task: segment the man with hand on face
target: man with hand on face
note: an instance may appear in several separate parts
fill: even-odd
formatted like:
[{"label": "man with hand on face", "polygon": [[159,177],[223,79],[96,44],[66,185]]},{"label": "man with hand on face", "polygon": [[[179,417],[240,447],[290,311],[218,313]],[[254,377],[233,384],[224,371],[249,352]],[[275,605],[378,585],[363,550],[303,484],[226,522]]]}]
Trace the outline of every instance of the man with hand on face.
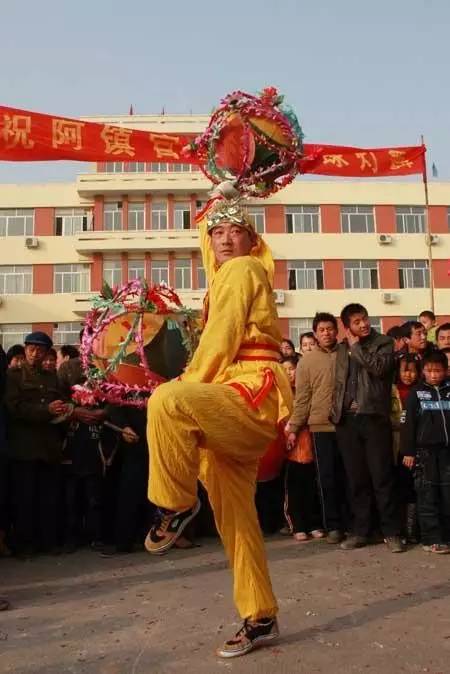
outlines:
[{"label": "man with hand on face", "polygon": [[352,535],[340,545],[346,551],[367,545],[371,527],[372,502],[374,495],[383,534],[387,545],[392,552],[402,552],[404,548],[399,536],[400,526],[395,496],[391,424],[390,420],[391,390],[394,367],[393,340],[376,332],[371,326],[367,310],[361,304],[349,304],[341,311],[341,318],[347,338],[339,345],[336,360],[335,383],[331,416],[331,421],[335,424],[339,447],[344,463],[350,489],[351,506],[354,518]]},{"label": "man with hand on face", "polygon": [[28,335],[25,340],[25,361],[21,368],[10,368],[7,374],[5,401],[8,418],[8,442],[12,457],[12,486],[15,517],[14,530],[16,553],[29,555],[37,546],[44,552],[55,551],[57,543],[57,523],[62,437],[59,427],[50,421],[67,412],[67,405],[61,398],[56,372],[47,371],[42,368],[42,363],[53,342],[48,335],[38,331]]},{"label": "man with hand on face", "polygon": [[153,554],[161,554],[173,546],[187,524],[198,513],[197,480],[199,476],[207,490],[218,529],[234,572],[234,600],[244,623],[237,634],[220,648],[217,655],[225,658],[239,656],[278,636],[276,616],[278,609],[271,585],[262,536],[255,507],[255,493],[258,462],[277,435],[277,426],[290,415],[292,400],[290,384],[279,360],[280,336],[273,293],[274,262],[270,252],[238,201],[219,199],[199,224],[203,260],[209,283],[209,293],[205,306],[206,324],[197,349],[181,380],[163,384],[156,389],[149,401],[148,430],[150,453],[150,476],[149,499],[159,507],[158,515],[146,539],[146,549]]}]

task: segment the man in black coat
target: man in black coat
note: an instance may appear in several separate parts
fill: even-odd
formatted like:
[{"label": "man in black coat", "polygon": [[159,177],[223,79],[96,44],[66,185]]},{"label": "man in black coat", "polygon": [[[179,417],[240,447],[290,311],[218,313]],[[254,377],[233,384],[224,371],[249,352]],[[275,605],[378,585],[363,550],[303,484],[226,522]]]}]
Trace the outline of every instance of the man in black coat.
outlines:
[{"label": "man in black coat", "polygon": [[374,495],[382,531],[386,542],[392,552],[400,552],[404,549],[399,536],[399,521],[394,489],[394,477],[392,443],[392,432],[390,420],[391,390],[394,367],[393,340],[371,329],[367,310],[361,304],[349,304],[341,311],[341,319],[346,332],[346,339],[339,345],[336,360],[336,373],[331,416],[331,421],[335,424],[339,449],[342,455],[349,483],[353,522],[353,535],[343,542],[341,547],[346,550],[361,547],[367,544],[371,526],[373,497]]}]

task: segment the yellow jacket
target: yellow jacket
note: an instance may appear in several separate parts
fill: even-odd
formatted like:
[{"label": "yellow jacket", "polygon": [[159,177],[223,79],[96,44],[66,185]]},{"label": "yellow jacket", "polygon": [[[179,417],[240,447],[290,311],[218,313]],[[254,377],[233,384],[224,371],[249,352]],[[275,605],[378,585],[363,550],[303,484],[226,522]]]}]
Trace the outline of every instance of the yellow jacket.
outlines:
[{"label": "yellow jacket", "polygon": [[[271,285],[273,270],[273,260],[269,250],[260,237],[251,255],[232,259],[217,268],[214,263],[209,236],[206,232],[206,222],[201,222],[201,237],[204,265],[209,277],[209,304],[207,321],[194,357],[181,378],[183,381],[234,384],[245,389],[251,398],[256,399],[264,386],[266,370],[272,370],[274,377],[274,384],[278,397],[278,421],[288,418],[292,408],[292,395],[290,385],[284,370],[276,360],[281,337],[277,322],[277,314]],[[246,347],[243,355],[266,356],[273,360],[240,360],[242,344]],[[247,349],[251,345],[269,345],[269,350]]]}]

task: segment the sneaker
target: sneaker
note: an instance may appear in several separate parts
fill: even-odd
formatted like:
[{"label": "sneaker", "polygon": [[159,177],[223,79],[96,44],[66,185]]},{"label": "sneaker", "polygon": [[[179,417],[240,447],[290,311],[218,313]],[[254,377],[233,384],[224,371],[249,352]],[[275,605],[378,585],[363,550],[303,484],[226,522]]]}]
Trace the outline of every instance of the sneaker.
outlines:
[{"label": "sneaker", "polygon": [[279,535],[280,534],[283,536],[288,536],[292,535],[292,531],[289,527],[285,526],[286,527],[282,527],[279,531]]},{"label": "sneaker", "polygon": [[403,542],[399,536],[393,536],[389,537],[386,537],[384,540],[389,550],[393,553],[400,553],[405,552],[406,548]]},{"label": "sneaker", "polygon": [[161,508],[158,509],[156,515],[154,523],[147,535],[145,542],[146,550],[152,554],[163,554],[173,546],[184,530],[189,523],[196,516],[200,509],[200,501],[197,501],[193,507],[185,511],[177,512]]},{"label": "sneaker", "polygon": [[345,541],[341,543],[340,547],[344,550],[353,550],[358,548],[365,547],[368,543],[367,537],[354,535],[348,537]]},{"label": "sneaker", "polygon": [[423,545],[422,548],[424,551],[433,553],[438,554],[449,554],[450,552],[450,545],[443,543],[434,543],[436,544],[427,545]]},{"label": "sneaker", "polygon": [[326,537],[326,542],[330,544],[338,544],[342,542],[344,538],[344,534],[339,530],[333,530],[329,531]]},{"label": "sneaker", "polygon": [[305,532],[297,532],[293,534],[293,537],[296,541],[301,542],[305,542],[309,540],[309,537],[307,533]]},{"label": "sneaker", "polygon": [[258,621],[245,620],[243,625],[234,638],[225,642],[221,648],[217,650],[217,656],[224,658],[230,658],[244,655],[252,650],[256,647],[279,637],[279,630],[276,618],[263,618]]},{"label": "sneaker", "polygon": [[325,537],[325,533],[322,529],[311,530],[310,534],[313,539],[321,539]]}]

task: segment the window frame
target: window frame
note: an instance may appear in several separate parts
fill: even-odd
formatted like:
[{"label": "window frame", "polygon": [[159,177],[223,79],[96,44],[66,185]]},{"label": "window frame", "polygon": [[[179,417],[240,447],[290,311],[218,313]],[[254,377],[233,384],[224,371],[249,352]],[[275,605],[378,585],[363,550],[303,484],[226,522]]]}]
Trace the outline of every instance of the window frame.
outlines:
[{"label": "window frame", "polygon": [[324,276],[323,261],[319,260],[289,260],[287,263],[288,279],[288,290],[324,290]]},{"label": "window frame", "polygon": [[[427,260],[412,259],[408,260],[399,260],[399,265],[398,269],[399,273],[399,289],[426,289],[430,287],[430,280],[429,265]],[[415,276],[415,272],[422,272],[423,285],[416,285],[414,282]]]},{"label": "window frame", "polygon": [[[53,270],[53,292],[56,294],[64,294],[85,293],[90,292],[90,265],[85,263],[75,263],[71,264],[55,264]],[[70,290],[64,290],[64,283],[65,277],[70,277]],[[58,281],[61,277],[61,289],[58,289]],[[78,289],[77,283],[74,284],[74,281],[78,281],[80,286]],[[61,269],[64,268],[70,268],[71,269]]]},{"label": "window frame", "polygon": [[[0,295],[15,295],[32,294],[33,290],[33,265],[0,265]],[[21,284],[22,289],[16,290],[11,287],[12,285],[16,285],[19,279],[21,279]],[[10,281],[10,285],[8,288],[8,278]]]},{"label": "window frame", "polygon": [[[425,233],[425,219],[426,215],[424,206],[396,206],[395,210],[396,220],[396,232],[400,234],[421,234]],[[408,218],[411,218],[415,224],[411,232],[408,226]],[[420,226],[417,226],[416,220],[417,220]]]},{"label": "window frame", "polygon": [[[344,278],[344,289],[353,290],[375,290],[379,289],[379,265],[377,260],[344,260],[343,266]],[[362,272],[369,272],[368,277],[370,281],[370,285],[354,285],[353,281],[355,277],[355,272],[359,272],[359,276],[362,281],[364,278]],[[352,283],[351,285],[347,285],[347,272],[349,272]]]},{"label": "window frame", "polygon": [[[341,205],[340,210],[340,215],[341,233],[357,234],[369,234],[374,233],[376,228],[375,223],[375,216],[374,207],[370,205]],[[365,216],[365,229],[362,231],[352,229],[352,215],[357,217]]]},{"label": "window frame", "polygon": [[[320,233],[321,228],[320,217],[320,205],[290,205],[285,207],[285,229],[288,234],[311,234]],[[304,226],[305,224],[305,217],[310,219],[310,230]],[[302,224],[299,226],[295,225],[297,220]]]},{"label": "window frame", "polygon": [[[35,223],[35,208],[17,208],[13,209],[7,208],[0,208],[0,237],[21,236],[26,237],[34,235]],[[16,220],[23,217],[23,233],[10,233],[10,229],[13,225],[13,220]],[[4,230],[3,225],[2,220],[4,220]]]},{"label": "window frame", "polygon": [[[177,291],[182,290],[192,290],[192,262],[191,258],[175,258],[174,263],[175,288]],[[182,263],[188,263],[186,264],[180,264]]]}]

